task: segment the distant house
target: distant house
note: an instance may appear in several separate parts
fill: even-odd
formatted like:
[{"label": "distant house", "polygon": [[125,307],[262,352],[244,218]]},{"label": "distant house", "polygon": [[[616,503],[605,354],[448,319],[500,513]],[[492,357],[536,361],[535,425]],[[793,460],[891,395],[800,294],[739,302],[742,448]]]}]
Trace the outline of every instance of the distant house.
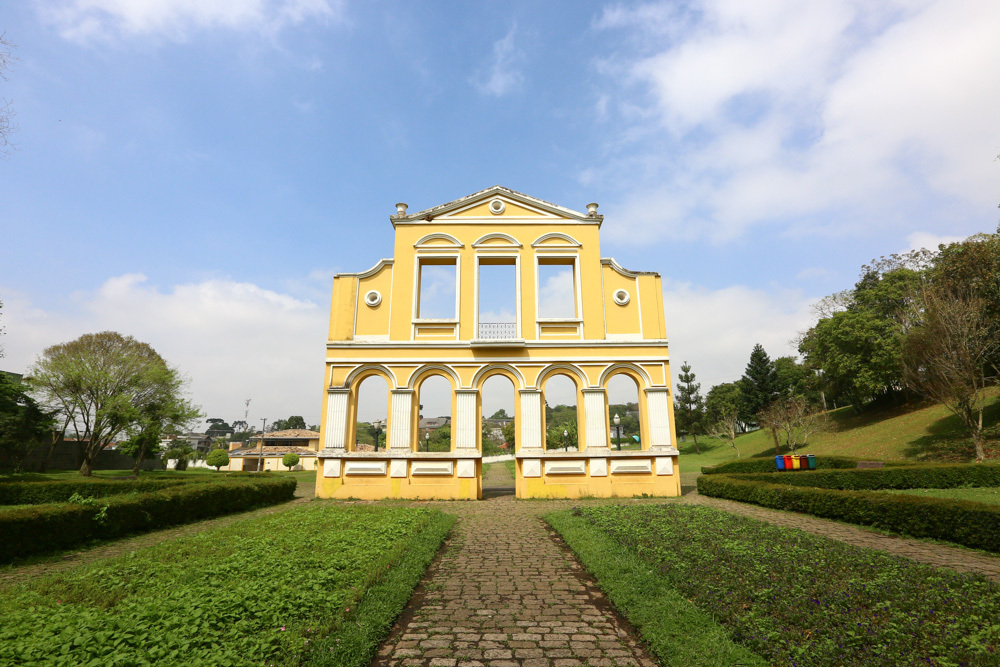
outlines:
[{"label": "distant house", "polygon": [[451,420],[447,417],[436,417],[432,418],[424,418],[419,421],[419,429],[423,431],[426,430],[433,430],[448,424]]},{"label": "distant house", "polygon": [[300,461],[292,470],[314,470],[316,466],[316,455],[319,448],[319,432],[304,429],[290,429],[263,434],[263,447],[261,441],[261,435],[252,436],[248,444],[234,442],[230,444],[230,462],[227,471],[287,470],[280,462],[286,453],[293,452],[299,455]]},{"label": "distant house", "polygon": [[184,444],[190,445],[192,449],[206,455],[212,448],[214,442],[213,438],[205,433],[196,433],[192,432],[180,435],[168,435],[161,441],[161,445],[166,449]]}]

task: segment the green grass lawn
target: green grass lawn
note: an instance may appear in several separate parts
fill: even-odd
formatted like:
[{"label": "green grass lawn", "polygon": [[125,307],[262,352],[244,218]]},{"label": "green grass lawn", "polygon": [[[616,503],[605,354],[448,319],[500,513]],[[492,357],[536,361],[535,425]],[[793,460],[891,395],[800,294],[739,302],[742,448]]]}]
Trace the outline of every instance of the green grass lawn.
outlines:
[{"label": "green grass lawn", "polygon": [[[858,416],[850,406],[830,411],[831,427],[829,431],[815,435],[806,446],[798,448],[797,453],[823,455],[835,455],[874,460],[912,459],[916,460],[969,462],[972,458],[971,439],[966,436],[958,419],[942,405],[912,404],[886,408],[874,408]],[[686,441],[677,443],[681,455],[679,464],[683,486],[693,486],[702,466],[711,466],[737,459],[736,451],[725,442],[705,437],[697,438],[701,454],[696,454],[693,440],[688,436]],[[768,431],[760,430],[737,437],[736,443],[742,457],[773,457],[775,453],[773,439]],[[994,450],[1000,450],[1000,389],[994,389],[984,416],[984,422]]]},{"label": "green grass lawn", "polygon": [[963,488],[941,489],[922,489],[886,490],[882,492],[938,498],[986,503],[989,504],[1000,505],[1000,488],[994,487],[987,487],[983,488]]},{"label": "green grass lawn", "polygon": [[[876,551],[706,508],[671,503],[667,505],[589,506],[547,516],[623,614],[636,626],[662,665],[737,664],[796,665],[800,667],[895,667],[899,665],[998,665],[1000,658],[1000,586],[980,576],[936,568]],[[684,640],[689,627],[695,655],[685,655]],[[751,654],[751,658],[737,658],[731,643]]]},{"label": "green grass lawn", "polygon": [[265,517],[173,540],[0,591],[0,664],[39,665],[123,665],[156,664],[216,665],[307,664],[368,665],[379,642],[385,637],[455,519],[430,509],[386,506],[348,506],[317,502]]}]

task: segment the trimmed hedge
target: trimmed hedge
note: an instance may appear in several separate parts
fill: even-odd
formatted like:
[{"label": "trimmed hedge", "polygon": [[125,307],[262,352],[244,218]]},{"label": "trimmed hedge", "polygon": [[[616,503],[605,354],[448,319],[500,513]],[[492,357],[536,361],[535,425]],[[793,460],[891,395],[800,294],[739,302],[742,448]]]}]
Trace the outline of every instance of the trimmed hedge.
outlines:
[{"label": "trimmed hedge", "polygon": [[144,493],[161,490],[183,484],[187,484],[197,481],[206,482],[211,480],[203,480],[195,478],[185,479],[156,479],[122,480],[90,479],[83,478],[79,479],[40,481],[17,481],[0,484],[0,505],[17,505],[65,502],[75,494],[86,497],[99,498],[135,492]]},{"label": "trimmed hedge", "polygon": [[246,510],[258,506],[276,504],[293,498],[296,485],[295,479],[260,477],[254,480],[240,479],[215,481],[211,483],[185,484],[147,493],[111,496],[91,504],[50,504],[0,511],[0,562],[9,562],[17,558],[64,549],[94,539],[108,539]]},{"label": "trimmed hedge", "polygon": [[761,481],[798,486],[845,490],[915,489],[922,488],[940,489],[966,487],[1000,487],[1000,465],[993,463],[975,464],[941,464],[875,469],[809,471],[804,473],[776,476],[767,476],[756,474],[735,474],[730,476],[746,481]]},{"label": "trimmed hedge", "polygon": [[912,536],[939,539],[994,552],[1000,552],[1000,507],[982,503],[893,494],[796,486],[785,483],[772,483],[773,477],[762,479],[741,479],[734,475],[699,476],[698,491],[703,495],[752,503],[766,507],[801,512],[854,524],[864,525]]},{"label": "trimmed hedge", "polygon": [[[732,461],[715,466],[703,466],[701,470],[703,474],[763,473],[775,473],[779,472],[776,468],[774,456],[764,458],[757,458]],[[856,469],[857,463],[863,459],[840,456],[816,456],[816,469]],[[887,461],[883,464],[887,467],[899,467],[921,465],[910,461]],[[795,471],[787,471],[791,474]]]}]

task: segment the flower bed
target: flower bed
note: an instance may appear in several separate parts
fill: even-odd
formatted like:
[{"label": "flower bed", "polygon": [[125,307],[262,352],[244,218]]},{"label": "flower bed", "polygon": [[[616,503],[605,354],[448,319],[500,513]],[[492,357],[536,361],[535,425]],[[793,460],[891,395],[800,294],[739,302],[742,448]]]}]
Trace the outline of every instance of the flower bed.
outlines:
[{"label": "flower bed", "polygon": [[679,505],[645,506],[600,506],[574,510],[576,525],[606,535],[645,566],[652,590],[664,581],[686,599],[723,625],[732,639],[774,665],[796,665],[802,667],[930,665],[996,665],[1000,659],[1000,627],[995,620],[1000,614],[1000,587],[984,578],[918,564],[905,559],[710,509]]}]

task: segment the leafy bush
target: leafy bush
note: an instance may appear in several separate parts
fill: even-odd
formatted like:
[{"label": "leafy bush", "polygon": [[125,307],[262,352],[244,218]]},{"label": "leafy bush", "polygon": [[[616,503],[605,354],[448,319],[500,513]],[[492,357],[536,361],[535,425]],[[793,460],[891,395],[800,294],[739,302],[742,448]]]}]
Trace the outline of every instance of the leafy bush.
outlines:
[{"label": "leafy bush", "polygon": [[426,508],[339,506],[313,503],[124,554],[0,592],[4,621],[0,626],[0,664],[61,667],[83,665],[231,665],[302,664],[303,655],[324,644],[305,664],[316,664],[326,659],[344,667],[366,667],[455,519]]},{"label": "leafy bush", "polygon": [[208,481],[195,478],[179,479],[112,480],[79,478],[73,479],[28,482],[16,481],[0,483],[0,505],[16,505],[66,502],[74,495],[97,498],[132,493],[143,493],[162,490],[179,485]]},{"label": "leafy bush", "polygon": [[215,467],[218,473],[220,467],[229,465],[230,459],[227,450],[219,448],[212,451],[208,454],[205,460],[207,465]]},{"label": "leafy bush", "polygon": [[735,479],[832,489],[853,490],[897,489],[979,487],[1000,487],[1000,464],[944,464],[875,469],[811,471],[804,473],[775,476],[736,474],[732,475]]},{"label": "leafy bush", "polygon": [[300,460],[299,454],[292,452],[287,452],[282,458],[282,465],[283,465],[290,470],[294,466],[298,464]]},{"label": "leafy bush", "polygon": [[[703,474],[759,473],[778,473],[774,457],[769,456],[765,458],[757,458],[732,461],[715,466],[705,466],[701,468]],[[859,459],[841,456],[816,456],[816,469],[856,469]],[[885,467],[912,466],[920,465],[909,461],[886,461]]]},{"label": "leafy bush", "polygon": [[106,496],[102,501],[90,503],[46,504],[0,511],[0,562],[7,562],[20,557],[63,549],[93,539],[106,539],[245,510],[256,506],[273,504],[289,500],[294,496],[296,480],[259,477],[255,480],[227,479],[201,484],[188,484],[162,490],[124,495]]},{"label": "leafy bush", "polygon": [[699,476],[697,490],[703,495],[747,502],[778,509],[796,511],[856,524],[871,526],[912,536],[945,540],[971,547],[1000,553],[1000,507],[980,503],[896,494],[803,487],[780,483],[769,475],[763,480],[740,479],[732,475]]},{"label": "leafy bush", "polygon": [[895,667],[899,665],[997,665],[1000,648],[1000,586],[984,578],[921,564],[906,559],[710,509],[673,504],[657,506],[594,506],[573,511],[593,529],[611,538],[644,565],[654,590],[666,582],[685,598],[726,627],[732,639],[773,664],[806,667]]}]

